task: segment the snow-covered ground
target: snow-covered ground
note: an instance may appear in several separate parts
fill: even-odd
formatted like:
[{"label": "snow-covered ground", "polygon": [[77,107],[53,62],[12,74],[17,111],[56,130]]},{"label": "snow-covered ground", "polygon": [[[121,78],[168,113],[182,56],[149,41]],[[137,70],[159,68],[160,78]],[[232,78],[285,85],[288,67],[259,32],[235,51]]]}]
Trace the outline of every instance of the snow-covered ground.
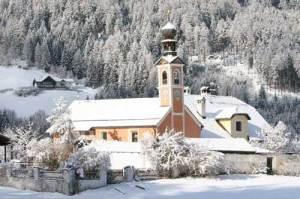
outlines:
[{"label": "snow-covered ground", "polygon": [[0,109],[5,108],[15,110],[18,116],[26,116],[30,115],[39,110],[45,110],[48,114],[54,107],[54,103],[56,99],[62,96],[64,97],[66,101],[70,102],[76,99],[86,99],[87,95],[92,100],[97,90],[93,89],[84,87],[77,88],[76,91],[66,90],[45,90],[37,96],[19,97],[14,94],[14,90],[15,90],[21,87],[27,87],[32,86],[33,79],[38,79],[47,75],[44,71],[36,69],[25,70],[16,66],[7,67],[3,66],[0,66]]},{"label": "snow-covered ground", "polygon": [[[94,199],[98,198],[109,199],[122,199],[126,198],[137,199],[149,199],[153,198],[158,199],[164,199],[168,198],[177,199],[197,199],[201,198],[210,199],[251,199],[255,198],[270,199],[300,199],[300,177],[273,176],[257,175],[233,175],[229,176],[220,176],[216,178],[195,178],[171,179],[143,182],[144,183],[135,182],[112,185],[96,190],[90,190],[71,197],[62,195],[57,193],[40,193],[29,191],[18,190],[10,188],[0,187],[0,198],[7,199],[66,199],[70,198],[79,199]],[[135,186],[136,184],[146,189],[144,190]]]}]

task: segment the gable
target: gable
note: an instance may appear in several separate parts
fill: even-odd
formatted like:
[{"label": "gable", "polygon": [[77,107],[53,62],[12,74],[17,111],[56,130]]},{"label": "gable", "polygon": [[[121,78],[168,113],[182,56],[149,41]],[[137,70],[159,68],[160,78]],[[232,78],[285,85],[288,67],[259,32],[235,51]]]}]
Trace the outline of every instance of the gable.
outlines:
[{"label": "gable", "polygon": [[162,58],[160,58],[156,64],[157,65],[161,65],[168,64],[170,63],[166,60]]},{"label": "gable", "polygon": [[42,81],[43,83],[46,82],[56,83],[56,81],[50,76],[47,77],[43,80]]},{"label": "gable", "polygon": [[167,55],[169,56],[163,56],[154,64],[157,65],[172,64],[184,64],[184,62],[177,56],[173,56]]},{"label": "gable", "polygon": [[178,56],[176,59],[171,62],[173,64],[184,64],[184,63]]}]

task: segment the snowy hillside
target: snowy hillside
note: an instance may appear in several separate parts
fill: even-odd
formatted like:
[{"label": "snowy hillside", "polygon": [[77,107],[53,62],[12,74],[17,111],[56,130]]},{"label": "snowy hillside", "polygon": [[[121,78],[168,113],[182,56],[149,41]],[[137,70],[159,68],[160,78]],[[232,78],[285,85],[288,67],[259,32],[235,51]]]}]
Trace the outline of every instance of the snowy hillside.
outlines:
[{"label": "snowy hillside", "polygon": [[300,97],[300,92],[296,93],[292,92],[284,91],[272,88],[269,87],[261,75],[257,72],[256,68],[249,68],[248,64],[241,61],[237,61],[237,63],[233,63],[234,61],[232,60],[234,60],[233,56],[222,59],[220,55],[215,55],[214,54],[213,59],[207,59],[207,62],[208,66],[214,65],[218,68],[224,71],[225,71],[226,76],[235,78],[240,81],[248,81],[252,86],[254,92],[252,93],[258,93],[259,90],[262,85],[265,88],[267,93],[272,95],[283,96]]},{"label": "snowy hillside", "polygon": [[26,69],[18,68],[17,66],[9,67],[0,66],[0,109],[6,108],[8,109],[15,110],[19,116],[26,116],[30,115],[39,110],[44,110],[48,113],[53,109],[55,100],[60,97],[65,97],[66,101],[70,102],[76,99],[84,99],[88,96],[93,99],[96,92],[96,90],[80,86],[73,90],[43,90],[40,94],[36,96],[20,97],[15,95],[14,91],[22,87],[28,87],[32,86],[33,79],[37,79],[43,77],[47,75],[44,71],[36,69],[24,70]]}]

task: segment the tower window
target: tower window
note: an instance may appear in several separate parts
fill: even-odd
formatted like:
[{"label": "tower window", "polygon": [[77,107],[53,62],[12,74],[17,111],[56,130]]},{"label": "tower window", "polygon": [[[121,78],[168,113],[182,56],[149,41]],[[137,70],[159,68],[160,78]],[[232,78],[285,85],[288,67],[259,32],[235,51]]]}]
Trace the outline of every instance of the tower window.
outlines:
[{"label": "tower window", "polygon": [[242,125],[241,121],[237,121],[236,124],[236,131],[242,131]]},{"label": "tower window", "polygon": [[178,71],[176,71],[178,70],[174,71],[174,84],[178,85],[179,83],[180,85],[180,76]]},{"label": "tower window", "polygon": [[162,82],[163,84],[167,84],[167,80],[168,82],[167,77],[167,73],[165,70],[162,74]]}]

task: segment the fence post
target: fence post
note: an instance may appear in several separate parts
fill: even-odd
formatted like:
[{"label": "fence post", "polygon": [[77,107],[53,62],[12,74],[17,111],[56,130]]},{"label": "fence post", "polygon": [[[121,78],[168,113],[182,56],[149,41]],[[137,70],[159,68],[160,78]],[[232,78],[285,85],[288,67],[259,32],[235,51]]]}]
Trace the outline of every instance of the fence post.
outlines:
[{"label": "fence post", "polygon": [[5,168],[8,168],[6,170],[6,174],[7,178],[10,178],[12,175],[12,169],[11,165],[9,165]]},{"label": "fence post", "polygon": [[38,181],[40,176],[40,168],[36,167],[34,167],[33,170],[33,176],[35,181]]},{"label": "fence post", "polygon": [[105,169],[101,169],[100,172],[100,181],[103,186],[106,186],[107,184],[107,170]]},{"label": "fence post", "polygon": [[132,166],[126,166],[123,170],[123,176],[124,180],[128,182],[133,181],[134,177],[134,167]]},{"label": "fence post", "polygon": [[64,169],[63,172],[64,183],[63,192],[67,195],[74,195],[76,193],[75,186],[75,173],[74,169]]}]

